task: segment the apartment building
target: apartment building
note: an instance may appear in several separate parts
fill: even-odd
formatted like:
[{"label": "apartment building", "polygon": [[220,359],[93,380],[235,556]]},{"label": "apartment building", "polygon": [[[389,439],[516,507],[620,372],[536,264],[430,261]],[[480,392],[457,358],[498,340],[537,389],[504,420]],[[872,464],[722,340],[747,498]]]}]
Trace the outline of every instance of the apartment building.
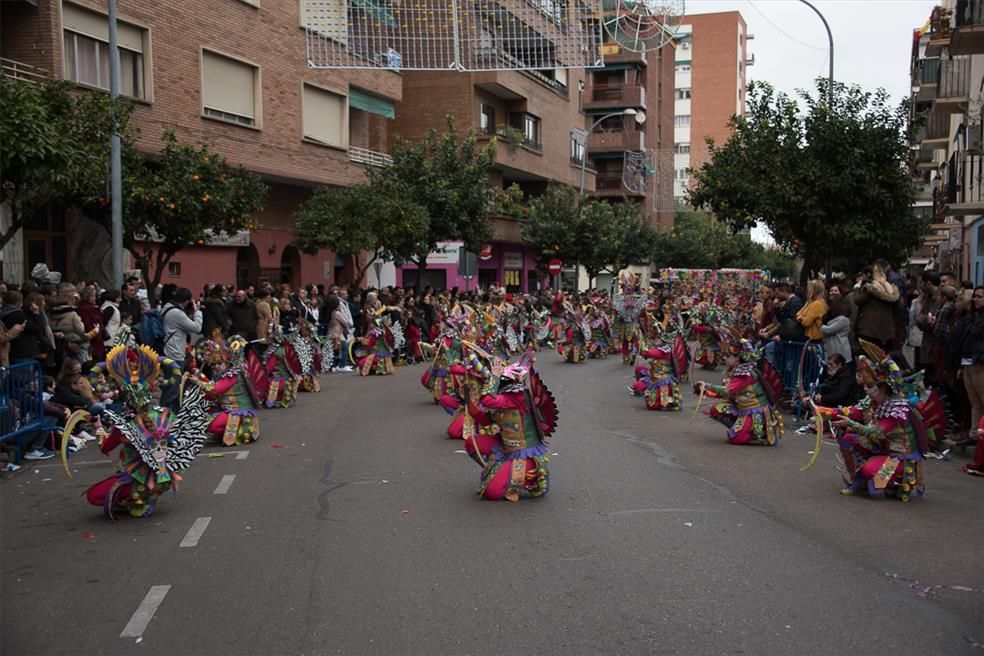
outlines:
[{"label": "apartment building", "polygon": [[688,169],[701,167],[708,159],[706,140],[709,136],[719,145],[727,142],[731,135],[730,120],[734,115],[744,115],[747,81],[747,67],[754,64],[754,56],[749,56],[749,42],[752,38],[740,11],[686,15],[676,36],[674,142],[674,197],[682,204],[691,181]]},{"label": "apartment building", "polygon": [[[642,173],[648,184],[630,190],[622,183],[626,151],[658,150],[671,131],[673,82],[672,45],[656,53],[632,53],[606,43],[603,67],[505,70],[477,72],[403,72],[403,96],[391,134],[413,140],[423,137],[429,129],[443,130],[447,114],[454,117],[459,130],[475,129],[481,145],[497,137],[498,147],[491,182],[503,190],[516,183],[527,198],[542,194],[551,182],[584,187],[586,193],[617,200],[627,197],[640,203],[652,224],[672,225],[670,169],[665,167],[662,187],[653,169]],[[497,216],[492,219],[496,238],[479,256],[477,280],[469,281],[458,276],[457,243],[447,243],[445,252],[433,253],[422,282],[439,287],[473,288],[498,282],[511,292],[537,289],[540,274],[536,269],[538,255],[521,242],[521,225],[518,217]],[[503,68],[525,63],[526,54],[513,41],[498,34],[496,24],[480,25],[483,63],[493,57]],[[559,4],[503,0],[497,2],[497,21],[514,25],[528,20],[530,5],[547,10]],[[406,285],[416,282],[417,270],[413,264],[395,269],[389,266],[380,281]],[[565,11],[552,12],[560,28],[568,17]],[[572,285],[576,271],[568,269],[565,281]],[[539,37],[549,42],[550,32],[539,32]]]},{"label": "apartment building", "polygon": [[956,272],[960,278],[984,285],[984,123],[982,119],[984,72],[984,0],[949,0],[934,8],[926,24],[914,31],[911,61],[912,81],[912,119],[915,130],[912,146],[911,172],[921,189],[914,209],[917,217],[931,219],[930,229],[923,246],[910,259],[910,265]]},{"label": "apartment building", "polygon": [[[163,131],[172,128],[183,142],[205,142],[235,165],[241,165],[263,177],[270,187],[266,207],[257,217],[260,229],[217,239],[204,246],[187,248],[174,257],[162,281],[199,290],[206,281],[251,283],[261,279],[294,284],[351,282],[355,264],[326,251],[306,255],[292,245],[290,216],[317,185],[349,185],[364,180],[363,166],[386,162],[389,135],[402,94],[401,75],[387,70],[317,70],[307,67],[305,31],[301,23],[303,0],[118,0],[121,93],[135,101],[134,125],[139,129],[138,148],[150,153],[160,150]],[[0,54],[5,74],[25,79],[62,78],[96,94],[108,90],[108,31],[105,0],[13,0],[0,3]],[[50,207],[39,213],[3,253],[5,278],[15,280],[41,261],[72,279],[82,277],[109,280],[108,238],[102,229],[70,209]]]}]

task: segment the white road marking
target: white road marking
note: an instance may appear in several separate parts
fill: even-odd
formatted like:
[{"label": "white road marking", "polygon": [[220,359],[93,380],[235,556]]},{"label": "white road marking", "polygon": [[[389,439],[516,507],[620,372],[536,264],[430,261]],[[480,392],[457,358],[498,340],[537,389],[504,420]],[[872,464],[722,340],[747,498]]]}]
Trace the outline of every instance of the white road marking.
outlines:
[{"label": "white road marking", "polygon": [[171,587],[170,585],[159,585],[152,586],[138,608],[134,613],[120,635],[121,638],[140,638],[154,616],[158,608]]},{"label": "white road marking", "polygon": [[249,454],[249,450],[242,450],[232,451],[225,450],[221,451],[207,451],[209,452],[201,451],[197,457],[208,458],[210,454],[223,455],[235,455],[235,460],[245,460]]},{"label": "white road marking", "polygon": [[220,481],[213,494],[218,495],[227,493],[236,477],[235,475],[224,475]]},{"label": "white road marking", "polygon": [[197,546],[200,539],[211,521],[211,517],[198,517],[181,542],[179,546],[183,548],[186,547],[193,547]]}]

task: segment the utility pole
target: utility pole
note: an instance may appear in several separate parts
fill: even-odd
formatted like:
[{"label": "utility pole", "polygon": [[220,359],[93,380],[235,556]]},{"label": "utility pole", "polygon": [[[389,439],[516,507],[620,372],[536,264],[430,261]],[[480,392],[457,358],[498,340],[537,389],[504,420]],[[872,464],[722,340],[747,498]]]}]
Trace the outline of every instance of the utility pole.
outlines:
[{"label": "utility pole", "polygon": [[116,12],[116,0],[108,0],[110,91],[112,106],[113,134],[111,140],[111,168],[110,175],[111,197],[111,249],[113,281],[105,286],[109,289],[119,289],[123,282],[122,208],[121,171],[121,138],[117,108],[120,82],[118,42]]}]

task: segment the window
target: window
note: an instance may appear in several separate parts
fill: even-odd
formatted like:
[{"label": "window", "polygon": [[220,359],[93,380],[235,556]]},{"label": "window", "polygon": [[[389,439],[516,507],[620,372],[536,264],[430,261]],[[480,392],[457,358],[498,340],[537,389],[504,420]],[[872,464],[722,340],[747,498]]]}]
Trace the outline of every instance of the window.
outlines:
[{"label": "window", "polygon": [[202,99],[204,116],[246,126],[257,126],[259,116],[257,95],[259,71],[258,67],[210,51],[202,50]]},{"label": "window", "polygon": [[676,99],[691,99],[691,88],[681,88],[676,90]]},{"label": "window", "polygon": [[677,142],[675,145],[675,152],[678,154],[686,154],[690,153],[690,142]]},{"label": "window", "polygon": [[182,272],[182,267],[181,262],[175,262],[173,261],[168,263],[168,277],[180,277]]},{"label": "window", "polygon": [[492,106],[482,103],[480,107],[480,128],[483,133],[488,134],[495,134],[496,130],[496,125],[495,110]]},{"label": "window", "polygon": [[680,63],[676,64],[675,68],[675,72],[691,72],[691,65],[690,61],[685,63]]},{"label": "window", "polygon": [[683,50],[689,50],[691,47],[691,37],[686,37],[679,40],[679,48]]},{"label": "window", "polygon": [[[62,8],[64,31],[64,74],[66,79],[77,83],[108,90],[110,85],[109,74],[108,22],[106,16],[65,3]],[[117,34],[120,69],[120,93],[133,98],[145,99],[144,66],[143,54],[146,31],[135,26],[118,21]]]},{"label": "window", "polygon": [[303,134],[304,138],[313,140],[323,144],[344,148],[348,147],[346,122],[347,108],[346,97],[308,84],[303,84],[302,111]]},{"label": "window", "polygon": [[529,114],[524,114],[523,126],[524,138],[525,142],[538,148],[540,147],[540,130],[539,126],[540,122],[539,118]]},{"label": "window", "polygon": [[689,180],[688,170],[685,168],[682,169],[675,169],[676,176],[677,181],[685,181]]},{"label": "window", "polygon": [[584,131],[577,130],[571,133],[571,140],[570,144],[572,161],[579,164],[584,162],[585,154],[585,141],[587,136]]},{"label": "window", "polygon": [[674,117],[674,123],[676,127],[685,127],[690,126],[691,122],[691,115],[678,115]]}]

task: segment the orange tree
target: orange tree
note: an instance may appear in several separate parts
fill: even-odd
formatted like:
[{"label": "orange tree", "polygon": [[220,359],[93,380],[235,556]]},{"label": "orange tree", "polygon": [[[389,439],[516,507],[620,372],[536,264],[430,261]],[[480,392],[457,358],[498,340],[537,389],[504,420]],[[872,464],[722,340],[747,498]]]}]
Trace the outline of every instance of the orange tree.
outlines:
[{"label": "orange tree", "polygon": [[747,116],[732,118],[733,135],[724,146],[709,140],[711,159],[693,173],[696,183],[689,196],[692,207],[709,211],[736,231],[763,221],[779,246],[804,260],[802,277],[821,268],[828,257],[838,267],[852,272],[879,256],[899,262],[919,244],[927,225],[915,219],[912,210],[916,190],[908,173],[907,116],[903,108],[890,107],[886,91],[866,92],[858,87],[835,83],[833,107],[826,105],[827,80],[819,80],[815,93],[800,92],[798,101],[774,90],[767,82],[750,84]]},{"label": "orange tree", "polygon": [[[258,227],[251,216],[263,207],[268,187],[258,176],[240,167],[233,167],[206,145],[181,144],[171,130],[163,134],[164,149],[158,157],[142,158],[131,152],[127,158],[130,164],[124,167],[123,192],[123,241],[140,269],[152,304],[156,303],[156,289],[167,266],[175,254],[187,246],[203,245],[212,237]],[[108,226],[108,211],[103,198],[86,208],[86,213]]]}]

